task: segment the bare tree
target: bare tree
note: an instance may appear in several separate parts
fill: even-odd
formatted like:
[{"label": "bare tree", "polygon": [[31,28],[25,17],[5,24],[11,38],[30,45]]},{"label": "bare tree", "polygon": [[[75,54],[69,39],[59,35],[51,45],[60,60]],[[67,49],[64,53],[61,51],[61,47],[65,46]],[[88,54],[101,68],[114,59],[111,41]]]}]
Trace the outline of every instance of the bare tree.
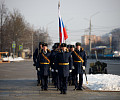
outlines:
[{"label": "bare tree", "polygon": [[3,51],[3,44],[2,46],[3,38],[3,25],[6,19],[7,15],[7,9],[3,0],[2,2],[1,0],[0,5],[0,51]]},{"label": "bare tree", "polygon": [[[52,42],[52,41],[47,31],[43,30],[45,29],[39,30],[41,29],[37,30],[34,30],[28,22],[26,22],[24,18],[19,11],[19,10],[14,9],[13,12],[6,13],[4,13],[9,11],[5,11],[9,9],[5,9],[5,6],[2,5],[0,16],[1,15],[0,19],[1,17],[1,28],[0,26],[1,32],[0,36],[1,41],[0,42],[1,42],[1,46],[0,51],[2,47],[2,51],[6,51],[10,52],[10,53],[14,51],[14,49],[12,47],[13,40],[15,42],[16,46],[15,50],[17,55],[19,51],[20,53],[19,46],[19,45],[23,45],[23,49],[30,49],[32,52],[32,33],[33,35],[33,43],[34,51],[36,47],[38,47],[39,42],[47,42],[49,46]],[[3,9],[4,8],[4,11]]]}]

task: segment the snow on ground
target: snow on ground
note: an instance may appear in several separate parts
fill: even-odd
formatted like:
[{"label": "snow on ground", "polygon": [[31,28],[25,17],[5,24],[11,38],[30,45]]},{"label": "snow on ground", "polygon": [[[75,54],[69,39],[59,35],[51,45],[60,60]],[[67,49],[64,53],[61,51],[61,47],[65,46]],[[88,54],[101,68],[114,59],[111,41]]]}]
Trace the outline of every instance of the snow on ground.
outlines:
[{"label": "snow on ground", "polygon": [[88,85],[86,82],[85,74],[84,77],[83,84],[84,84],[89,88],[92,90],[100,90],[115,91],[120,91],[120,76],[116,75],[108,74],[87,74],[88,81]]},{"label": "snow on ground", "polygon": [[3,61],[9,61],[7,60],[12,61],[20,61],[25,60],[21,57],[14,58],[14,60],[11,56],[9,57],[3,58]]}]

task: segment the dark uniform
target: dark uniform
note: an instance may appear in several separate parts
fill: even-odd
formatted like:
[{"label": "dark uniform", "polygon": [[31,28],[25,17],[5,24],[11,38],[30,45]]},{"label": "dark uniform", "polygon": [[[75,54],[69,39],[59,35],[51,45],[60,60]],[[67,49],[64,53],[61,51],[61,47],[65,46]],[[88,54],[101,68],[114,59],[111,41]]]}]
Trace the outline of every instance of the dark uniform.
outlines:
[{"label": "dark uniform", "polygon": [[[71,70],[72,64],[72,60],[71,53],[66,51],[64,51],[66,52],[62,51],[58,53],[56,59],[56,63],[58,67],[58,71],[60,83],[60,88],[61,94],[66,94],[67,89],[67,85],[69,73],[69,70]],[[66,45],[67,44],[63,43],[62,42],[61,47],[66,47]]]},{"label": "dark uniform", "polygon": [[56,64],[55,66],[55,61],[57,53],[58,53],[59,49],[58,50],[59,43],[55,43],[53,47],[53,50],[51,52],[50,61],[51,61],[50,65],[51,65],[52,79],[52,83],[53,82],[56,89],[56,86],[58,90],[59,88],[58,80],[59,82],[58,75],[58,70]]},{"label": "dark uniform", "polygon": [[[69,85],[76,85],[74,84],[75,82],[75,69],[73,65],[72,67],[72,72],[71,72],[69,77],[70,77],[69,81]],[[72,51],[71,50],[72,48],[76,48],[75,47],[74,45],[70,45],[70,50],[72,56],[74,52]]]},{"label": "dark uniform", "polygon": [[38,87],[40,84],[41,79],[40,75],[40,71],[38,70],[39,66],[39,56],[38,58],[39,54],[39,53],[42,49],[40,46],[41,44],[42,46],[42,42],[39,42],[39,46],[40,47],[36,49],[33,55],[33,58],[34,64],[32,65],[36,66],[37,76],[38,85],[37,83]]},{"label": "dark uniform", "polygon": [[[82,90],[83,78],[83,70],[82,66],[86,66],[87,64],[87,59],[85,51],[81,48],[80,51],[76,49],[72,54],[74,64],[73,62],[73,64],[75,68],[75,91],[77,89],[78,90]],[[79,46],[77,45],[81,46],[81,43],[76,43],[76,46]],[[78,81],[78,79],[79,80],[79,84]],[[83,61],[83,62],[82,63],[82,61]],[[78,78],[79,76],[79,79]]]},{"label": "dark uniform", "polygon": [[[41,87],[42,90],[47,90],[48,88],[48,81],[49,69],[50,59],[49,61],[50,54],[50,50],[47,49],[47,52],[44,52],[43,48],[41,52],[39,55],[39,65],[41,77],[41,84],[42,82]],[[46,42],[45,44],[44,42],[43,46],[47,46]]]}]

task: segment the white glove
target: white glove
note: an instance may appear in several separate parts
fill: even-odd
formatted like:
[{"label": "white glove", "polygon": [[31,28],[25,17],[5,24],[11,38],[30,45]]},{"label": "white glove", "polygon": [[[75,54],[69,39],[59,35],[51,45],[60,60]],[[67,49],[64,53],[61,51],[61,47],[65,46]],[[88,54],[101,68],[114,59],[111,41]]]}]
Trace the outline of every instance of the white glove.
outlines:
[{"label": "white glove", "polygon": [[38,71],[40,71],[40,68],[38,68]]},{"label": "white glove", "polygon": [[73,65],[72,68],[73,69],[75,69]]},{"label": "white glove", "polygon": [[73,70],[69,70],[70,74],[72,71]]},{"label": "white glove", "polygon": [[51,66],[50,69],[51,71]]},{"label": "white glove", "polygon": [[85,70],[85,66],[81,66],[83,67],[83,70]]},{"label": "white glove", "polygon": [[55,71],[58,72],[58,70]]},{"label": "white glove", "polygon": [[52,72],[54,72],[54,69],[51,69]]}]

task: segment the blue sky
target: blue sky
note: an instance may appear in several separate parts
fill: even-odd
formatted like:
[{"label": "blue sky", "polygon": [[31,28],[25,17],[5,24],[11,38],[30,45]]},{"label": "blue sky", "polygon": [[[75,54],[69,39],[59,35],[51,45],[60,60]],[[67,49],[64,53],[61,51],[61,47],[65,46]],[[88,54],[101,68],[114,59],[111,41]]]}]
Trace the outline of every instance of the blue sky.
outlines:
[{"label": "blue sky", "polygon": [[[69,38],[67,39],[67,43],[69,43],[75,41],[81,41],[81,36],[84,35],[88,35],[89,33],[88,29],[89,27],[89,21],[91,16],[92,28],[92,34],[97,35],[102,35],[111,31],[112,29],[120,27],[120,0],[60,0],[61,6],[60,9],[62,18],[66,27],[68,34]],[[26,21],[30,23],[32,25],[34,25],[34,28],[37,29],[41,27],[42,28],[44,27],[45,29],[48,28],[48,32],[54,42],[58,42],[59,41],[58,28],[58,2],[59,0],[5,0],[5,3],[8,9],[11,11],[15,8],[19,10],[24,17]]]}]

